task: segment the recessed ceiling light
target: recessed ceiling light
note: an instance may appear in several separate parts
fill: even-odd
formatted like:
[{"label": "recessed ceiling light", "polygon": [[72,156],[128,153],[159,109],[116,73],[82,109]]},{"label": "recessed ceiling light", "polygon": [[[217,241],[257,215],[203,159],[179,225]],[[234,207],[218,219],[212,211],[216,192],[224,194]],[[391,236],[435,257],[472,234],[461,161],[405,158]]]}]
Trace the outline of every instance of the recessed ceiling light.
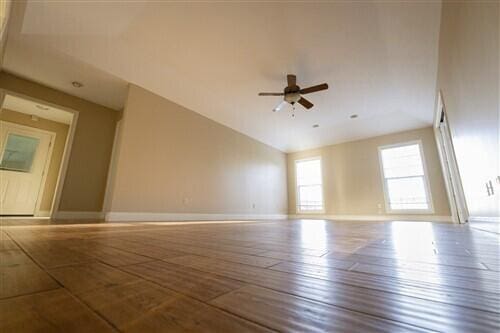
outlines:
[{"label": "recessed ceiling light", "polygon": [[41,110],[46,110],[44,111],[49,110],[49,107],[47,107],[40,105],[36,105],[37,108]]},{"label": "recessed ceiling light", "polygon": [[353,114],[349,116],[351,117],[349,118],[353,119],[358,118],[358,115],[357,114]]},{"label": "recessed ceiling light", "polygon": [[84,86],[83,85],[82,83],[77,81],[73,81],[71,84],[76,88],[80,88]]},{"label": "recessed ceiling light", "polygon": [[319,126],[318,124],[315,124],[311,127],[316,128],[320,127]]}]

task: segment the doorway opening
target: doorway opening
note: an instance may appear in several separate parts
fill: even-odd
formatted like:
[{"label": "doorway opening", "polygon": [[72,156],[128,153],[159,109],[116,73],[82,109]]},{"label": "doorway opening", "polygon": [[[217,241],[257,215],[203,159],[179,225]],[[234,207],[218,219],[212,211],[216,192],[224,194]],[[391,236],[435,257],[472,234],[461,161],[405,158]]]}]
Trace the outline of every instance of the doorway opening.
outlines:
[{"label": "doorway opening", "polygon": [[0,216],[12,218],[48,218],[54,216],[58,208],[78,116],[78,112],[68,109],[40,100],[7,91],[1,91],[0,126]]},{"label": "doorway opening", "polygon": [[464,223],[468,222],[469,216],[461,179],[456,159],[449,124],[441,91],[438,92],[438,103],[435,116],[434,127],[434,131],[439,155],[443,172],[453,223]]}]

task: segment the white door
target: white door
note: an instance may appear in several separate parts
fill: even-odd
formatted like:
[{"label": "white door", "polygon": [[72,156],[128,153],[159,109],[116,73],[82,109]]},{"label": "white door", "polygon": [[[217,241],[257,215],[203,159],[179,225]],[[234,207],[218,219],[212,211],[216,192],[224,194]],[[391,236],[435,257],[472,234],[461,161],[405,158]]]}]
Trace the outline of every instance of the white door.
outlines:
[{"label": "white door", "polygon": [[450,132],[446,116],[443,110],[438,129],[439,129],[440,140],[445,168],[444,173],[448,176],[453,203],[451,208],[456,210],[459,223],[465,223],[468,219],[468,212],[460,176],[457,164]]},{"label": "white door", "polygon": [[45,168],[47,163],[51,142],[53,136],[48,132],[7,122],[0,121],[0,215],[33,215],[35,212],[36,205],[39,194]]}]

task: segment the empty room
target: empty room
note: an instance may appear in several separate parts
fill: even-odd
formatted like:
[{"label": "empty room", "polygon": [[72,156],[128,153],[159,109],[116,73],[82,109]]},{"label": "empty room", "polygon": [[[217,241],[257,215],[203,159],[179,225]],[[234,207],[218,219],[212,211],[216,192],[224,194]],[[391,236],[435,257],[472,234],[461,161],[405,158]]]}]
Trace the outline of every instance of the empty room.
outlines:
[{"label": "empty room", "polygon": [[334,1],[79,1],[0,0],[0,332],[457,332],[500,332],[500,2],[496,0]]}]

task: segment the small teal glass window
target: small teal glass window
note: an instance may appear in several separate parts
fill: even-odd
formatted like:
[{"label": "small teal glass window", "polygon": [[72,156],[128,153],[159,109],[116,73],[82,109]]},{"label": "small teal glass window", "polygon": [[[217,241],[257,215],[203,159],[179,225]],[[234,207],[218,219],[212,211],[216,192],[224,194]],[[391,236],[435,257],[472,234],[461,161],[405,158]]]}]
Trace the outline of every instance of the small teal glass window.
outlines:
[{"label": "small teal glass window", "polygon": [[39,139],[31,137],[14,134],[8,134],[7,141],[2,155],[2,159],[0,163],[0,169],[23,172],[30,172],[37,148],[39,143]]}]

